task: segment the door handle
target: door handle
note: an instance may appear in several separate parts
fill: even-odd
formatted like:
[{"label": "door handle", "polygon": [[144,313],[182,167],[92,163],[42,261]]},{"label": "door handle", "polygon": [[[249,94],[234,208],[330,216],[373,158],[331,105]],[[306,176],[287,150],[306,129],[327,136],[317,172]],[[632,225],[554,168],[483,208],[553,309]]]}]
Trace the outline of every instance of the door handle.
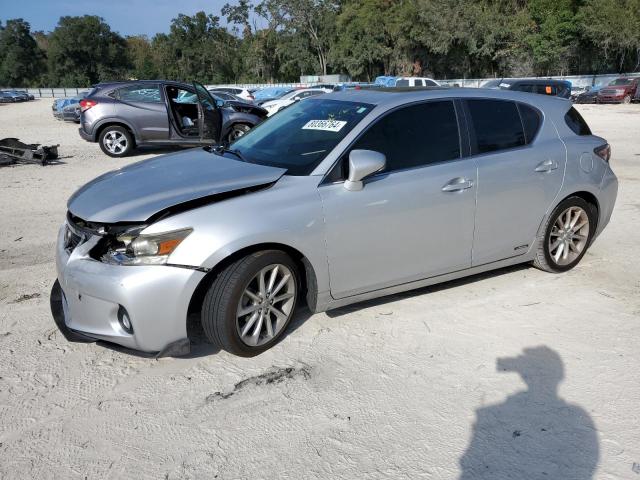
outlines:
[{"label": "door handle", "polygon": [[441,188],[443,192],[458,192],[466,190],[473,187],[474,183],[473,181],[462,177],[458,177],[451,180],[445,185]]},{"label": "door handle", "polygon": [[548,159],[544,161],[540,163],[539,163],[535,169],[536,172],[549,172],[554,170],[558,168],[558,164],[555,160]]}]

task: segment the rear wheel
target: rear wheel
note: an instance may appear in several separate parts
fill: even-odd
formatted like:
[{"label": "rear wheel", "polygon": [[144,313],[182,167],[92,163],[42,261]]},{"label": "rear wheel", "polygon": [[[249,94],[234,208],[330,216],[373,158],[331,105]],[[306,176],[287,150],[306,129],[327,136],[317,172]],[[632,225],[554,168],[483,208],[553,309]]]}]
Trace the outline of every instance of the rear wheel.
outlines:
[{"label": "rear wheel", "polygon": [[545,228],[545,234],[539,241],[537,253],[534,263],[536,267],[549,272],[563,272],[569,270],[578,264],[586,252],[593,237],[596,221],[595,207],[579,197],[569,197],[559,204],[550,215]]},{"label": "rear wheel", "polygon": [[247,357],[254,356],[268,349],[281,339],[294,313],[299,289],[298,271],[295,264],[288,255],[281,251],[271,250],[251,254],[231,264],[217,276],[204,298],[202,312],[202,324],[207,337],[223,349],[234,354]]},{"label": "rear wheel", "polygon": [[102,151],[109,156],[114,157],[126,157],[133,149],[133,139],[130,133],[126,128],[119,126],[108,126],[100,133],[99,140],[99,144]]}]

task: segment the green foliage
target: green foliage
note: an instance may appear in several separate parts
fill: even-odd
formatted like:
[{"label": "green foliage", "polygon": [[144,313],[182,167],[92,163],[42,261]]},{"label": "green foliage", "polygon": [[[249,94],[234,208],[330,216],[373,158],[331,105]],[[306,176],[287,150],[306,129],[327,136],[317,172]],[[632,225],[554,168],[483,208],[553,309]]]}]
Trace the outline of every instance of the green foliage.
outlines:
[{"label": "green foliage", "polygon": [[124,38],[112,31],[101,17],[85,15],[81,17],[61,17],[55,30],[50,34],[48,42],[48,50],[49,82],[54,85],[67,86],[90,85],[100,81],[122,78],[130,68],[127,52],[127,44]]},{"label": "green foliage", "polygon": [[36,84],[44,72],[44,54],[30,34],[30,25],[21,19],[9,20],[3,28],[0,23],[0,85],[11,86],[30,86]]},{"label": "green foliage", "polygon": [[304,74],[346,73],[358,80],[371,80],[378,75],[427,75],[439,78],[572,74],[635,71],[640,68],[640,0],[235,0],[220,10],[227,25],[221,25],[220,17],[202,11],[191,16],[179,14],[172,22],[168,33],[160,33],[150,39],[144,36],[120,37],[99,16],[62,17],[52,33],[30,32],[29,24],[20,19],[10,20],[0,28],[0,84],[19,86],[49,85],[86,86],[100,81],[131,78],[164,78],[211,83],[294,81]]}]

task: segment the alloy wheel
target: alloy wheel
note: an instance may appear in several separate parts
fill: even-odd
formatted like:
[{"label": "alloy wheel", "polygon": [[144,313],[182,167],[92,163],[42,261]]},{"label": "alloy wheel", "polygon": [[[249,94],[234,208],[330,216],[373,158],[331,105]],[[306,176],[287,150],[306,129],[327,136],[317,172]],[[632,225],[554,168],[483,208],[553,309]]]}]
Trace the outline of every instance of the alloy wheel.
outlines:
[{"label": "alloy wheel", "polygon": [[552,227],[548,241],[548,249],[551,259],[558,265],[563,266],[568,265],[575,261],[583,252],[587,246],[590,228],[589,219],[586,211],[580,207],[572,206],[563,211],[557,218]]},{"label": "alloy wheel", "polygon": [[248,126],[244,125],[237,125],[235,126],[234,126],[229,134],[229,143],[230,143],[241,137],[251,129]]},{"label": "alloy wheel", "polygon": [[245,288],[240,299],[236,315],[236,327],[241,340],[246,344],[253,347],[263,345],[278,336],[286,325],[293,312],[297,288],[294,276],[287,266],[280,264],[273,264],[261,269],[251,280]]},{"label": "alloy wheel", "polygon": [[118,131],[111,131],[106,133],[103,139],[103,143],[106,149],[111,153],[115,155],[119,155],[126,151],[128,144],[127,139],[124,134]]}]

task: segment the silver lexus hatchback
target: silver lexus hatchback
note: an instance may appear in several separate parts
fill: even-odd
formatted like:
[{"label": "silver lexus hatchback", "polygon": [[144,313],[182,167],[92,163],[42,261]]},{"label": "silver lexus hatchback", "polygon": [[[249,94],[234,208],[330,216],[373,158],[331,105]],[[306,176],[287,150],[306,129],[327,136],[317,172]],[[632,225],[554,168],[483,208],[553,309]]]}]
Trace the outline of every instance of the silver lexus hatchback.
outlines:
[{"label": "silver lexus hatchback", "polygon": [[609,221],[617,195],[617,180],[609,165],[610,149],[606,141],[594,135],[568,100],[518,92],[464,89],[386,90],[336,92],[298,103],[270,118],[228,147],[197,148],[136,163],[101,176],[78,190],[69,200],[67,218],[59,233],[57,248],[57,280],[51,293],[52,314],[69,340],[101,340],[160,355],[188,353],[187,312],[199,311],[206,336],[225,350],[245,357],[261,353],[281,339],[298,305],[305,302],[313,313],[519,263],[531,263],[547,272],[563,272],[575,266]]}]

